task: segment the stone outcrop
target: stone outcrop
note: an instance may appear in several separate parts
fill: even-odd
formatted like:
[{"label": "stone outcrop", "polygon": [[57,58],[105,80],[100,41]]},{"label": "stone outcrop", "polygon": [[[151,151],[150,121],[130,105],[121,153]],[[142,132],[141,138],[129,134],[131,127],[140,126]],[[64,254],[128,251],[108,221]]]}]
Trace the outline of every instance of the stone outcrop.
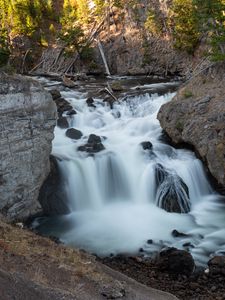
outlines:
[{"label": "stone outcrop", "polygon": [[225,106],[225,89],[224,64],[216,65],[208,69],[196,76],[186,84],[180,88],[177,94],[172,101],[162,106],[158,114],[158,118],[162,127],[170,137],[174,144],[178,144],[185,143],[193,146],[199,156],[208,167],[210,172],[216,180],[222,191],[225,189]]},{"label": "stone outcrop", "polygon": [[37,200],[40,188],[43,182],[46,178],[50,170],[49,157],[51,150],[51,143],[54,136],[53,132],[56,121],[56,107],[50,94],[43,89],[39,83],[27,77],[0,75],[0,136],[0,157],[0,211],[10,220],[22,220],[30,215],[41,211],[41,206]]}]

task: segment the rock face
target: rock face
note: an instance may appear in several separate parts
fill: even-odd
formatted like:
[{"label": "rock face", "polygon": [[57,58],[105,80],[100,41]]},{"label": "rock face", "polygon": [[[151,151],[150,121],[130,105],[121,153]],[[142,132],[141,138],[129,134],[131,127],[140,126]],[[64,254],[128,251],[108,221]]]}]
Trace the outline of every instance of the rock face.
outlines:
[{"label": "rock face", "polygon": [[0,144],[0,154],[1,158],[0,169],[0,211],[10,220],[21,220],[34,213],[41,211],[41,206],[37,200],[40,188],[50,170],[49,157],[51,150],[51,142],[53,138],[53,132],[56,121],[56,107],[50,94],[43,89],[40,84],[28,78],[20,76],[12,76],[0,75],[0,123],[1,133]]},{"label": "rock face", "polygon": [[207,165],[209,170],[223,190],[225,189],[225,103],[224,99],[225,89],[224,64],[220,65],[217,65],[207,70],[195,77],[183,87],[182,86],[172,101],[162,106],[158,114],[158,118],[162,127],[170,137],[174,144],[186,143],[193,146],[203,161]]}]

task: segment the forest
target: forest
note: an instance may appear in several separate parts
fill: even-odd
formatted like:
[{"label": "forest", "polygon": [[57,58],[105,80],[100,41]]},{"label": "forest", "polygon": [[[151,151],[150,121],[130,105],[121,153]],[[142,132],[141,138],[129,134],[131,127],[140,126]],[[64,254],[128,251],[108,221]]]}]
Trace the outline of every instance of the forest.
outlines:
[{"label": "forest", "polygon": [[[110,0],[106,1],[96,0],[91,1],[87,0],[59,0],[55,1],[51,0],[0,0],[0,64],[5,64],[13,47],[11,41],[17,36],[26,36],[33,41],[35,46],[46,47],[55,43],[64,43],[70,51],[77,51],[85,56],[89,55],[88,44],[86,40],[86,34],[87,28],[91,28],[95,24],[100,22],[112,13],[112,9],[125,18],[125,10],[131,10],[136,19],[141,18],[142,10],[146,5],[146,1],[142,1],[134,0],[130,1],[120,0]],[[165,2],[166,12],[160,13],[160,9],[156,10],[154,5],[154,1],[147,1],[147,5],[148,9],[145,15],[144,27],[150,34],[159,38],[168,38],[172,40],[174,48],[193,54],[201,42],[207,45],[205,55],[210,57],[214,61],[223,61],[225,58],[225,0],[174,0],[172,1],[160,1]]]}]

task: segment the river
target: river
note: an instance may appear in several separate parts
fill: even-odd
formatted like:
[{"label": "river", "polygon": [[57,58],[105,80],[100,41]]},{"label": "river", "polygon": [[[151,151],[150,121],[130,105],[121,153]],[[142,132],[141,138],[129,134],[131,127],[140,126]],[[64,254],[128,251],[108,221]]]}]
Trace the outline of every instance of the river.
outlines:
[{"label": "river", "polygon": [[[225,206],[222,197],[214,191],[207,179],[202,163],[193,152],[183,149],[176,149],[167,144],[162,137],[162,130],[157,119],[157,113],[160,107],[175,96],[176,82],[147,82],[137,78],[113,78],[110,82],[116,79],[126,83],[126,91],[119,93],[119,101],[111,108],[96,91],[104,87],[105,83],[82,84],[76,89],[61,88],[60,83],[38,78],[49,90],[51,85],[58,84],[62,95],[71,104],[78,114],[68,117],[69,127],[80,130],[83,135],[79,140],[70,139],[65,134],[66,130],[56,127],[52,154],[58,159],[58,163],[64,179],[69,210],[70,214],[53,217],[42,217],[35,220],[33,226],[42,233],[58,237],[64,243],[68,245],[81,248],[101,256],[120,254],[132,254],[153,255],[164,247],[174,247],[189,250],[199,265],[205,265],[209,258],[216,253],[221,254],[225,252]],[[94,134],[100,138],[104,149],[96,153],[88,153],[84,151],[79,151],[79,147],[85,145],[90,134]],[[89,107],[85,101],[92,92],[95,107]],[[176,199],[175,206],[164,202],[174,198],[174,194]],[[166,212],[165,207],[169,208],[175,212]]]}]

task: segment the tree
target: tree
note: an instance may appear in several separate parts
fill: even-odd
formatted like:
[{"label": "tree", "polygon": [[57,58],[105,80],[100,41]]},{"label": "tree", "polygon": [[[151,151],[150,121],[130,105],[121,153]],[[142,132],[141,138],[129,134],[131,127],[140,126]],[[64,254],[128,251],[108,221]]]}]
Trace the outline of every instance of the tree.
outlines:
[{"label": "tree", "polygon": [[210,55],[212,60],[217,61],[225,60],[225,0],[203,0],[205,1],[198,0],[193,0],[196,10],[196,16],[198,23],[199,31],[206,35],[210,46],[211,46],[210,51]]},{"label": "tree", "polygon": [[193,0],[173,0],[173,3],[171,9],[170,8],[169,26],[172,27],[172,33],[174,40],[174,46],[179,49],[185,50],[190,53],[193,53],[199,41],[200,32],[199,31],[198,24],[196,19],[195,8]]}]

